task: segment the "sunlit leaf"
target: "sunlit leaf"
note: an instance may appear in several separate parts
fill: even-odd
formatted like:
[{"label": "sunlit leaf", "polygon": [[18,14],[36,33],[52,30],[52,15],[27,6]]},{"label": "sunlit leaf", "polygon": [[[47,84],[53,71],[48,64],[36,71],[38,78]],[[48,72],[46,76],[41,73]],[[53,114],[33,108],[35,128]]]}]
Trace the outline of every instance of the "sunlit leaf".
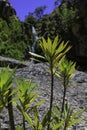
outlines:
[{"label": "sunlit leaf", "polygon": [[31,52],[28,53],[31,54],[33,56],[43,59],[44,59],[46,58],[42,56]]},{"label": "sunlit leaf", "polygon": [[63,124],[62,120],[60,123],[55,124],[52,128],[52,130],[56,130],[62,126]]}]

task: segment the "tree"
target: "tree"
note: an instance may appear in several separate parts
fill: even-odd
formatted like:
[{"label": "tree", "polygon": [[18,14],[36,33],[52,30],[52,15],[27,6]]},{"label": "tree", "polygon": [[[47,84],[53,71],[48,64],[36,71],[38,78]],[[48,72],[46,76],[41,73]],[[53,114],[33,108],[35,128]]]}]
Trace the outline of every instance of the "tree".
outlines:
[{"label": "tree", "polygon": [[8,24],[5,20],[1,19],[0,20],[0,55],[5,56],[12,57],[18,59],[23,59],[24,57],[25,50],[26,48],[26,44],[23,37],[22,29],[21,24],[19,20],[14,19],[14,17],[10,17],[9,19],[9,23]]},{"label": "tree", "polygon": [[44,5],[45,6],[41,6],[35,9],[34,13],[35,17],[41,19],[39,18],[43,17],[44,12],[47,7]]},{"label": "tree", "polygon": [[56,8],[60,5],[61,1],[61,0],[56,0],[54,1],[54,5]]}]

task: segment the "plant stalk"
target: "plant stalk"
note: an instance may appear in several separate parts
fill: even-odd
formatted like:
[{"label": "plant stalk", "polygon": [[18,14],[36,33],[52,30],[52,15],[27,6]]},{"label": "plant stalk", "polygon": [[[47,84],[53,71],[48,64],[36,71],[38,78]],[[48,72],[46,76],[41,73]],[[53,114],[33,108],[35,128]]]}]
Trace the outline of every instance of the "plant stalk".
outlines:
[{"label": "plant stalk", "polygon": [[23,129],[26,130],[25,125],[25,119],[23,115]]},{"label": "plant stalk", "polygon": [[62,112],[63,114],[65,103],[66,91],[66,78],[64,76],[64,84],[63,82],[64,90],[63,97],[62,108]]},{"label": "plant stalk", "polygon": [[8,110],[9,118],[10,130],[15,130],[14,117],[13,112],[13,108],[11,100],[12,100],[11,91],[11,89],[9,89],[9,94],[10,96],[8,98]]},{"label": "plant stalk", "polygon": [[50,126],[51,116],[52,111],[53,99],[53,91],[54,79],[53,68],[51,66],[51,92],[50,101],[50,105],[49,112],[50,110],[48,121],[48,126],[47,130],[50,130]]}]

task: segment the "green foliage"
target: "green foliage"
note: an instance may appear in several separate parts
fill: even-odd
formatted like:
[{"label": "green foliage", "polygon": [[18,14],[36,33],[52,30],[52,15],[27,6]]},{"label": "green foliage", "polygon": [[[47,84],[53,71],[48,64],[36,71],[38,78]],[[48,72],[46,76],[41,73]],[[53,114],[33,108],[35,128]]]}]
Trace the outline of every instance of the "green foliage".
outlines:
[{"label": "green foliage", "polygon": [[[40,122],[39,113],[36,107],[34,110],[33,108],[34,116],[32,121],[31,119],[27,113],[23,112],[25,118],[30,126],[31,126],[32,130],[42,130],[46,129],[47,126],[49,122],[50,111],[48,109],[48,111],[41,121]],[[55,130],[62,127],[63,123],[62,121],[58,122],[54,124],[53,119],[50,123],[50,127],[51,125],[50,130]],[[47,128],[47,130],[48,130],[48,129]]]},{"label": "green foliage", "polygon": [[61,124],[60,129],[64,130],[68,130],[68,128],[69,128],[83,120],[84,119],[79,117],[79,116],[82,112],[83,113],[84,110],[83,109],[77,110],[79,111],[74,112],[71,106],[72,105],[65,104],[64,106],[64,110],[62,113],[61,110],[56,106],[53,107],[52,115],[54,124],[58,123],[59,125],[62,120],[62,126]]},{"label": "green foliage", "polygon": [[9,20],[9,24],[6,23],[8,22],[4,21],[6,20],[0,19],[0,55],[14,58],[19,59],[20,59],[20,60],[24,58],[25,54],[26,45],[24,39],[21,38],[23,37],[21,24],[19,20],[16,20],[12,17],[10,17]]},{"label": "green foliage", "polygon": [[69,81],[73,74],[75,70],[75,65],[77,64],[71,61],[68,61],[65,56],[60,60],[60,61],[58,65],[58,71],[56,71],[55,75],[61,79],[62,79],[63,83],[64,90],[63,95],[62,109],[62,113],[64,111],[65,101],[66,94],[67,88],[68,86],[69,88]]},{"label": "green foliage", "polygon": [[18,126],[17,125],[16,130],[24,130],[22,127]]},{"label": "green foliage", "polygon": [[57,76],[63,80],[65,80],[65,84],[68,88],[68,84],[71,77],[72,79],[73,73],[74,75],[76,63],[73,62],[69,60],[64,56],[60,61],[58,65],[58,71],[56,73]]},{"label": "green foliage", "polygon": [[72,7],[68,8],[66,3],[63,3],[60,8],[59,17],[61,17],[61,21],[62,27],[64,30],[64,31],[68,31],[70,28],[70,26],[72,26],[74,22],[75,18],[76,20],[77,14],[77,9],[75,9]]},{"label": "green foliage", "polygon": [[12,77],[15,71],[15,69],[11,72],[9,72],[9,67],[5,68],[7,69],[2,69],[0,73],[0,100],[1,98],[0,103],[0,113],[2,111],[5,106],[7,109],[8,99],[10,95],[9,96],[9,91],[12,86]]},{"label": "green foliage", "polygon": [[43,130],[43,127],[41,123],[40,122],[39,116],[38,113],[39,115],[37,108],[35,108],[33,109],[34,115],[33,120],[31,119],[27,113],[23,112],[23,114],[29,125],[31,126],[32,130],[40,130],[38,129]]},{"label": "green foliage", "polygon": [[43,15],[44,13],[44,11],[46,8],[45,4],[44,6],[41,6],[35,9],[34,13],[35,17],[40,19]]},{"label": "green foliage", "polygon": [[48,61],[50,70],[51,78],[51,92],[50,103],[50,107],[49,109],[50,113],[49,111],[48,124],[48,130],[50,130],[51,113],[52,109],[53,101],[53,93],[54,79],[54,75],[56,71],[57,65],[61,58],[70,50],[71,46],[67,47],[68,46],[68,42],[64,44],[64,42],[63,40],[60,44],[59,41],[59,40],[58,36],[56,36],[52,44],[52,41],[49,37],[47,41],[46,41],[43,37],[41,42],[40,40],[40,45],[42,50],[44,54],[44,58],[43,56],[39,56],[39,55],[31,53],[32,55],[40,58],[46,59]]},{"label": "green foliage", "polygon": [[42,37],[42,42],[40,42],[40,45],[44,54],[46,59],[49,63],[51,66],[52,64],[52,67],[56,65],[62,57],[63,56],[69,51],[71,47],[69,46],[67,49],[68,43],[69,42],[66,43],[65,44],[63,40],[60,44],[59,41],[58,37],[59,36],[55,37],[53,44],[51,40],[49,37],[46,43],[46,40],[43,38]]},{"label": "green foliage", "polygon": [[13,110],[11,101],[12,99],[11,93],[12,81],[12,77],[16,70],[16,68],[12,70],[14,71],[10,72],[9,71],[9,67],[8,67],[4,70],[5,69],[1,70],[0,75],[0,100],[1,98],[0,103],[0,112],[4,109],[2,108],[7,108],[8,109],[9,119],[10,128],[13,130],[15,130],[14,121]]},{"label": "green foliage", "polygon": [[40,42],[40,45],[44,55],[44,57],[36,54],[34,54],[30,52],[28,52],[34,56],[44,59],[46,59],[48,62],[51,68],[54,69],[57,65],[57,64],[60,60],[71,48],[71,46],[68,46],[68,42],[64,43],[64,42],[63,40],[60,44],[60,41],[58,37],[59,36],[56,36],[52,44],[52,41],[49,37],[47,41],[43,38],[42,39]]},{"label": "green foliage", "polygon": [[[16,80],[17,86],[17,90],[16,88],[17,94],[17,98],[16,99],[14,98],[13,100],[17,100],[18,99],[20,103],[20,105],[16,102],[14,102],[17,108],[22,112],[22,110],[26,111],[26,113],[28,109],[28,112],[32,110],[34,106],[35,107],[39,105],[39,102],[34,104],[32,107],[32,104],[37,100],[38,94],[39,93],[35,91],[36,84],[34,82],[33,84],[31,80],[27,81],[26,81],[23,79],[22,79],[19,81]],[[13,94],[15,92],[14,90]]]},{"label": "green foliage", "polygon": [[14,90],[12,94],[18,93],[17,94],[15,98],[14,97],[12,101],[17,108],[23,115],[23,124],[24,130],[25,130],[25,119],[26,119],[31,127],[33,127],[33,122],[31,116],[29,114],[39,106],[43,103],[43,100],[37,102],[38,95],[38,91],[37,93],[35,89],[36,88],[36,84],[34,82],[33,84],[31,80],[27,81],[26,81],[23,79],[22,79],[19,81],[16,80],[17,88],[18,89]]},{"label": "green foliage", "polygon": [[63,120],[64,118],[65,125],[64,123],[64,128],[66,128],[66,130],[72,126],[78,123],[83,120],[83,118],[79,118],[79,115],[85,110],[81,109],[75,112],[73,112],[73,110],[70,105],[66,104],[64,107]]}]

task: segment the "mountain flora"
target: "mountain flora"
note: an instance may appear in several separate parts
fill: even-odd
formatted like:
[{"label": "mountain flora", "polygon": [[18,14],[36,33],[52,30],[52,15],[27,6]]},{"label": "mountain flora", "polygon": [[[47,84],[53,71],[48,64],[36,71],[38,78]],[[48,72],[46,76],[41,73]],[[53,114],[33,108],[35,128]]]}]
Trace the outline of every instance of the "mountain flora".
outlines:
[{"label": "mountain flora", "polygon": [[26,45],[24,39],[24,37],[22,40],[23,35],[22,33],[22,29],[21,24],[19,20],[16,20],[12,17],[9,18],[9,23],[8,23],[4,20],[0,18],[0,55],[10,57],[17,59],[21,59],[20,60],[24,58],[25,55],[24,55],[26,47]]},{"label": "mountain flora", "polygon": [[9,119],[10,129],[15,130],[14,119],[13,110],[12,101],[11,103],[12,98],[12,94],[11,96],[12,90],[12,84],[13,86],[12,81],[12,77],[16,70],[15,68],[10,74],[9,71],[9,67],[4,70],[1,70],[0,75],[0,100],[1,98],[0,103],[0,113],[5,107],[8,111]]},{"label": "mountain flora", "polygon": [[[27,119],[27,113],[28,115],[28,121],[30,125],[30,126],[34,128],[35,125],[32,123],[31,115],[29,116],[30,113],[32,113],[32,111],[33,111],[44,102],[42,101],[44,100],[40,101],[37,102],[38,94],[39,96],[38,92],[35,91],[36,85],[36,84],[31,81],[32,80],[26,81],[23,79],[19,80],[21,81],[16,80],[17,88],[14,92],[13,90],[13,94],[15,91],[17,94],[16,98],[13,98],[13,100],[14,104],[17,108],[23,115],[23,126],[24,130],[26,130],[25,121],[26,117]],[[20,102],[20,106],[19,104]],[[38,103],[35,103],[36,102]]]},{"label": "mountain flora", "polygon": [[77,64],[71,61],[68,61],[66,57],[64,56],[60,61],[58,65],[58,71],[56,71],[56,76],[60,78],[61,80],[62,78],[64,90],[63,100],[62,107],[62,113],[64,111],[65,101],[66,93],[67,89],[69,86],[69,81],[71,78],[75,70],[75,65]]},{"label": "mountain flora", "polygon": [[[73,114],[73,111],[71,107],[67,104],[65,104],[65,101],[66,91],[69,84],[69,81],[75,69],[75,63],[71,62],[73,61],[68,61],[65,57],[66,53],[71,49],[71,46],[68,45],[68,42],[64,43],[64,41],[60,42],[58,41],[60,41],[57,35],[52,43],[52,41],[48,36],[47,42],[42,36],[42,40],[40,41],[40,45],[44,55],[44,57],[36,54],[34,54],[30,52],[30,54],[39,58],[45,59],[48,62],[49,66],[49,70],[51,77],[51,87],[50,94],[51,92],[50,101],[50,107],[48,112],[46,116],[47,117],[47,121],[48,127],[47,125],[47,130],[52,130],[56,129],[55,130],[63,128],[63,130],[67,130],[68,128],[69,127],[73,125],[71,124],[74,124],[82,120],[82,118],[77,119],[77,120],[74,118],[78,117],[76,116],[83,112],[83,110],[81,110],[75,113],[74,114],[73,118],[71,118]],[[55,114],[55,116],[54,115],[52,120],[52,117],[53,99],[54,80],[54,76],[57,75],[61,77],[62,79],[64,88],[63,97],[62,107],[61,110],[56,107],[55,108],[54,110],[58,113],[55,113],[58,114],[58,119],[55,125],[55,121],[57,118]],[[53,119],[55,118],[55,120]],[[53,122],[51,121],[53,120]],[[63,126],[65,127],[62,127]]]},{"label": "mountain flora", "polygon": [[48,130],[50,130],[50,125],[51,117],[53,102],[53,93],[54,79],[54,75],[56,71],[57,65],[61,58],[69,51],[71,47],[69,46],[70,47],[66,47],[68,46],[68,42],[66,43],[65,44],[63,40],[60,44],[59,41],[59,40],[58,36],[56,36],[53,42],[53,44],[50,38],[47,39],[47,42],[43,37],[41,42],[40,40],[40,45],[42,50],[44,54],[44,58],[43,56],[42,58],[47,60],[49,64],[49,66],[51,77],[51,89],[50,94],[51,92],[50,103],[49,113],[48,124]]}]

